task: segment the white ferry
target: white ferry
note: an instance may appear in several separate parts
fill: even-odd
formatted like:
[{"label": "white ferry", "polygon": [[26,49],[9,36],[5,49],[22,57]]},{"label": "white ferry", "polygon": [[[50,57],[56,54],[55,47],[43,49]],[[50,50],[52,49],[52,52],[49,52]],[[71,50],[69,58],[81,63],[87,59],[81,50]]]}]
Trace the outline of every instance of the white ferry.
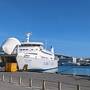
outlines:
[{"label": "white ferry", "polygon": [[14,38],[8,38],[4,43],[2,46],[3,51],[7,54],[9,55],[14,54],[16,54],[16,59],[18,66],[19,70],[23,70],[26,65],[27,67],[27,69],[36,70],[46,70],[53,69],[58,67],[58,58],[55,58],[54,48],[52,46],[51,50],[48,50],[44,48],[44,44],[41,42],[33,42],[29,41],[31,33],[27,33],[27,36],[26,41],[22,42],[21,43],[18,39]]}]

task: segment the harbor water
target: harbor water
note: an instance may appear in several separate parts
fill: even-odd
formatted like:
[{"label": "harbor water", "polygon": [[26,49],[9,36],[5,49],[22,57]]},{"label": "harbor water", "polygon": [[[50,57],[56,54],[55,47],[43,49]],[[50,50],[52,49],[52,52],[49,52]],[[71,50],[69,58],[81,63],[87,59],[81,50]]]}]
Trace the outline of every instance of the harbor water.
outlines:
[{"label": "harbor water", "polygon": [[90,76],[90,66],[59,66],[57,70],[58,70],[58,73],[63,74],[67,74],[80,75]]},{"label": "harbor water", "polygon": [[43,72],[51,73],[55,73],[55,72],[59,74],[70,75],[75,75],[86,76],[90,76],[90,66],[75,66],[69,65],[71,66],[64,65],[62,66],[60,66],[57,68],[44,71]]}]

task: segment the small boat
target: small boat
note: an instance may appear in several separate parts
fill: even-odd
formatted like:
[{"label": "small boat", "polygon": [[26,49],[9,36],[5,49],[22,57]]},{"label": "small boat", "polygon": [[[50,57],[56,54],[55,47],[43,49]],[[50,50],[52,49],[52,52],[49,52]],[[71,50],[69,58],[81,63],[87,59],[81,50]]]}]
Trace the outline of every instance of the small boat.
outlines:
[{"label": "small boat", "polygon": [[65,63],[61,63],[61,66],[77,66],[78,64],[70,62],[65,62],[67,63],[63,62]]}]

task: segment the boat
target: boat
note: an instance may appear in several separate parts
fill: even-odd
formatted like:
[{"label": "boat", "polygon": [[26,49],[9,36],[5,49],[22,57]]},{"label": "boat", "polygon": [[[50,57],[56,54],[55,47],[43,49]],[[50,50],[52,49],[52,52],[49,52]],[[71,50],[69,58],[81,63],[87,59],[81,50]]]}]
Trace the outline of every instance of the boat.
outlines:
[{"label": "boat", "polygon": [[44,47],[44,43],[40,42],[32,42],[30,39],[31,33],[27,33],[26,35],[27,35],[26,41],[21,42],[16,38],[12,37],[7,39],[2,46],[3,51],[7,54],[10,55],[16,54],[16,59],[18,66],[19,70],[23,70],[25,67],[29,70],[49,70],[54,69],[58,67],[58,63],[59,59],[55,57],[55,54],[54,49],[52,46],[50,50],[48,50],[45,48]]}]

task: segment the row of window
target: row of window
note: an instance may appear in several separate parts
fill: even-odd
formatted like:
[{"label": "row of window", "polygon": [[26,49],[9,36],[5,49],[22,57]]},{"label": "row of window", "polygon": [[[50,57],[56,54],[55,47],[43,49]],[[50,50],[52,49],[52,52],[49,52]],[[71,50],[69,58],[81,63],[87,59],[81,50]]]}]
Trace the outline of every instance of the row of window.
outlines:
[{"label": "row of window", "polygon": [[22,44],[20,47],[32,46],[42,46],[39,44]]},{"label": "row of window", "polygon": [[[20,51],[25,51],[30,50],[28,49],[20,49]],[[37,49],[29,49],[32,51],[35,50],[39,50]]]}]

